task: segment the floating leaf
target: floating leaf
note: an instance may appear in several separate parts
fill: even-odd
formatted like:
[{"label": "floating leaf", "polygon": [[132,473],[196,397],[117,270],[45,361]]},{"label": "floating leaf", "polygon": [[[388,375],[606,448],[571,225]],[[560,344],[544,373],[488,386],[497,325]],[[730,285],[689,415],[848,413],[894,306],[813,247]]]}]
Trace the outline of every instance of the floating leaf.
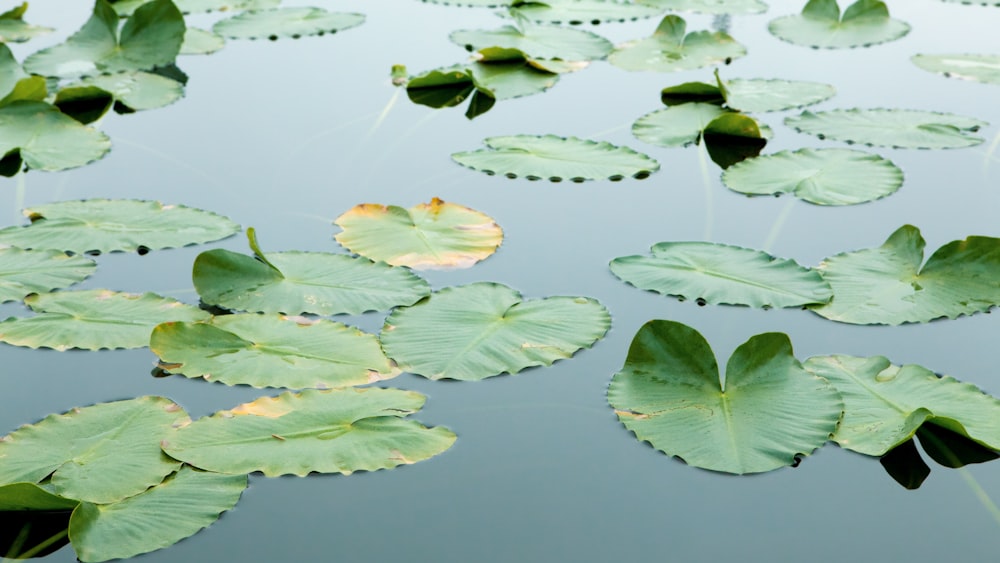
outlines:
[{"label": "floating leaf", "polygon": [[928,149],[969,147],[982,143],[984,139],[970,134],[989,124],[984,121],[952,114],[915,110],[885,109],[856,109],[834,110],[814,113],[806,111],[800,115],[786,118],[784,123],[800,132],[816,135],[820,138],[876,146],[899,148],[919,148]]},{"label": "floating leaf", "polygon": [[[632,130],[633,135],[640,140],[655,145],[667,147],[680,147],[698,143],[710,134],[726,136],[744,136],[757,140],[755,154],[759,154],[771,132],[769,128],[747,116],[724,109],[714,104],[698,102],[681,104],[652,112],[641,117],[633,123]],[[730,119],[736,119],[736,123],[730,123]]]},{"label": "floating leaf", "polygon": [[170,373],[179,373],[191,378],[201,377],[231,385],[246,384],[254,387],[329,388],[365,384],[394,377],[400,373],[385,356],[376,337],[340,323],[324,320],[311,320],[272,315],[239,314],[218,316],[202,323],[177,322],[161,324],[153,330],[150,340],[151,351],[159,356],[161,368]]},{"label": "floating leaf", "polygon": [[129,251],[171,248],[203,243],[226,238],[239,231],[240,227],[229,219],[208,211],[177,205],[166,205],[155,201],[95,199],[52,203],[25,209],[23,213],[33,221],[27,227],[10,227],[0,230],[0,243],[24,248],[53,249],[78,253]]},{"label": "floating leaf", "polygon": [[517,0],[420,0],[423,2],[431,4],[462,7],[495,8],[508,7]]},{"label": "floating leaf", "polygon": [[640,440],[669,455],[679,457],[689,465],[711,470],[739,474],[763,472],[794,464],[827,441],[836,428],[844,405],[840,396],[828,382],[805,371],[795,358],[787,335],[779,333],[758,334],[734,350],[727,366],[724,386],[720,385],[718,366],[710,346],[700,334],[690,327],[673,321],[653,320],[641,327],[631,345],[624,366],[613,378],[608,391],[608,400],[622,422]]},{"label": "floating leaf", "polygon": [[91,275],[96,268],[96,264],[91,260],[78,256],[68,256],[63,252],[46,250],[28,251],[17,248],[2,248],[0,252],[0,302],[19,301],[31,293],[45,293],[55,289],[62,289],[84,280]]},{"label": "floating leaf", "polygon": [[211,315],[195,307],[151,293],[133,294],[97,289],[29,295],[23,300],[38,315],[24,318],[8,318],[0,323],[0,342],[33,348],[42,347],[62,351],[72,348],[93,350],[104,349],[139,348],[148,346],[150,333],[156,325],[170,321],[194,321],[206,319]]},{"label": "floating leaf", "polygon": [[[221,11],[256,10],[277,7],[281,0],[173,0],[177,7],[185,14]],[[111,5],[118,14],[123,17],[130,15],[140,6],[148,3],[152,0],[116,0]]]},{"label": "floating leaf", "polygon": [[179,54],[186,55],[197,55],[210,54],[222,49],[225,45],[225,39],[219,35],[207,30],[191,27],[187,27],[184,38]]},{"label": "floating leaf", "polygon": [[746,54],[745,48],[724,32],[697,31],[685,35],[686,21],[675,15],[667,15],[661,22],[651,37],[626,43],[617,47],[607,60],[614,65],[629,71],[647,71],[670,72],[694,69],[718,63],[728,62]]},{"label": "floating leaf", "polygon": [[528,24],[523,24],[520,28],[508,25],[495,30],[462,30],[451,33],[450,38],[453,42],[471,51],[494,47],[519,50],[532,58],[541,59],[559,59],[565,61],[585,61],[603,59],[612,51],[613,45],[607,39],[592,33],[576,29]]},{"label": "floating leaf", "polygon": [[[473,106],[480,100],[503,100],[541,93],[555,85],[559,78],[558,74],[538,69],[522,58],[513,61],[495,62],[477,62],[429,71],[409,79],[406,84],[408,97],[415,103],[435,108],[452,107],[460,104],[471,95]],[[470,110],[467,115],[470,119],[486,112]]]},{"label": "floating leaf", "polygon": [[809,0],[800,14],[781,17],[771,21],[768,28],[773,35],[789,43],[816,48],[827,48],[831,49],[869,46],[898,39],[906,35],[911,28],[904,22],[890,18],[888,8],[884,2],[876,0],[858,0],[845,9],[842,17],[836,0]]},{"label": "floating leaf", "polygon": [[779,111],[816,104],[832,97],[836,90],[830,85],[816,82],[769,79],[732,79],[724,81],[727,107],[747,112],[764,112]]},{"label": "floating leaf", "polygon": [[275,41],[278,37],[297,37],[330,34],[361,25],[366,17],[361,13],[329,12],[321,8],[309,7],[286,7],[267,10],[256,10],[244,12],[230,18],[218,22],[212,27],[215,33],[230,39],[249,39],[268,38]]},{"label": "floating leaf", "polygon": [[604,335],[610,326],[610,317],[606,309],[595,300],[579,297],[554,297],[524,301],[519,293],[504,285],[492,283],[475,283],[470,285],[441,289],[428,299],[410,307],[396,309],[387,317],[381,336],[384,351],[405,371],[433,379],[479,380],[504,373],[516,373],[531,366],[547,366],[558,360],[569,358],[577,351],[591,346]]},{"label": "floating leaf", "polygon": [[106,0],[96,0],[93,14],[80,30],[69,37],[64,43],[39,51],[26,58],[24,65],[29,72],[45,76],[64,77],[151,69],[173,63],[179,51],[185,32],[185,24],[182,14],[170,0],[154,0],[139,7],[118,32],[119,17]]},{"label": "floating leaf", "polygon": [[94,562],[131,557],[166,547],[194,534],[217,520],[221,514],[235,506],[247,484],[247,475],[224,475],[193,470],[183,466],[178,472],[157,485],[133,497],[111,504],[82,503],[74,512],[68,529],[79,561]]},{"label": "floating leaf", "polygon": [[14,163],[1,174],[10,177],[21,169],[22,163],[30,169],[54,171],[78,167],[102,158],[110,149],[110,140],[104,133],[83,125],[74,119],[64,114],[52,105],[34,101],[16,101],[0,108],[0,151],[6,166],[8,159],[13,159]]},{"label": "floating leaf", "polygon": [[699,303],[744,305],[754,307],[792,307],[815,303],[828,303],[832,296],[829,285],[815,271],[804,268],[791,260],[779,259],[763,252],[740,247],[703,242],[661,242],[651,248],[652,256],[628,256],[616,258],[610,262],[610,269],[620,279],[638,288],[688,299],[698,299]]},{"label": "floating leaf", "polygon": [[101,75],[82,79],[73,86],[80,87],[95,87],[112,95],[119,107],[125,111],[139,111],[160,108],[171,104],[182,98],[184,94],[184,86],[176,81],[159,75],[146,72],[127,72],[110,75]]},{"label": "floating leaf", "polygon": [[834,299],[829,305],[812,308],[814,312],[828,319],[853,324],[894,324],[927,322],[941,317],[954,318],[987,310],[1000,303],[1000,238],[971,236],[964,240],[951,242],[937,249],[921,269],[925,242],[916,226],[905,225],[892,234],[881,247],[845,253],[824,260],[817,269],[833,289]]},{"label": "floating leaf", "polygon": [[170,429],[188,422],[188,416],[178,405],[164,398],[149,396],[74,409],[66,414],[48,416],[37,424],[23,426],[0,440],[0,484],[27,482],[37,483],[50,476],[51,492],[66,498],[97,503],[114,502],[135,495],[160,482],[179,467],[180,463],[164,455],[160,448],[160,441]]},{"label": "floating leaf", "polygon": [[598,142],[573,137],[518,135],[486,138],[483,142],[490,148],[452,154],[452,158],[461,165],[493,175],[499,173],[511,178],[521,176],[531,180],[546,178],[555,182],[567,179],[576,182],[592,179],[603,179],[620,180],[627,176],[642,179],[659,169],[659,163],[650,157],[626,147],[619,147],[606,142]]},{"label": "floating leaf", "polygon": [[0,14],[0,44],[12,42],[22,42],[27,41],[33,38],[53,31],[53,28],[31,25],[24,21],[23,17],[28,7],[28,2],[22,2],[20,5]]},{"label": "floating leaf", "polygon": [[204,303],[239,311],[297,314],[310,313],[323,315],[352,314],[390,309],[395,306],[412,304],[430,293],[428,283],[404,268],[396,268],[386,264],[339,254],[294,251],[271,253],[265,256],[256,245],[253,229],[247,229],[256,258],[222,249],[203,252],[195,260],[193,271],[193,284]]},{"label": "floating leaf", "polygon": [[640,3],[667,10],[712,14],[747,15],[765,13],[768,7],[765,3],[759,0],[639,0]]},{"label": "floating leaf", "polygon": [[80,501],[60,497],[32,483],[21,482],[0,486],[0,513],[6,513],[14,511],[25,511],[29,510],[44,511],[65,511],[72,510],[78,505]]},{"label": "floating leaf", "polygon": [[721,179],[729,189],[749,195],[771,195],[788,194],[818,205],[851,205],[875,200],[890,195],[900,188],[903,182],[903,172],[891,162],[877,155],[847,149],[802,149],[797,151],[785,151],[749,160],[725,171]]},{"label": "floating leaf", "polygon": [[[543,3],[530,0],[514,0],[509,3],[511,16],[520,17],[537,23],[578,25],[588,23],[596,25],[605,22],[622,22],[657,16],[662,12],[659,8],[634,3],[611,0],[547,0]],[[471,0],[458,0],[466,4]]]},{"label": "floating leaf", "polygon": [[710,158],[723,169],[749,158],[757,157],[767,142],[764,133],[771,133],[768,129],[749,116],[735,112],[727,112],[710,121],[702,132],[702,138]]},{"label": "floating leaf", "polygon": [[447,450],[457,437],[444,427],[427,428],[416,421],[402,418],[421,409],[426,398],[419,393],[394,389],[368,388],[347,388],[323,391],[308,390],[300,393],[284,393],[276,397],[266,397],[191,423],[163,442],[163,449],[171,456],[204,469],[224,473],[239,474],[261,471],[267,476],[291,475],[304,476],[311,472],[351,474],[356,471],[374,471],[422,461]]},{"label": "floating leaf", "polygon": [[344,230],[334,238],[350,251],[376,261],[382,261],[394,266],[405,266],[416,269],[453,268],[467,268],[493,254],[502,242],[503,232],[492,218],[476,210],[434,198],[430,203],[417,205],[409,210],[393,205],[363,204],[356,206],[336,219],[335,224]]},{"label": "floating leaf", "polygon": [[955,54],[951,55],[934,55],[918,54],[911,57],[911,61],[919,67],[930,72],[940,73],[946,76],[992,84],[1000,84],[1000,55]]}]

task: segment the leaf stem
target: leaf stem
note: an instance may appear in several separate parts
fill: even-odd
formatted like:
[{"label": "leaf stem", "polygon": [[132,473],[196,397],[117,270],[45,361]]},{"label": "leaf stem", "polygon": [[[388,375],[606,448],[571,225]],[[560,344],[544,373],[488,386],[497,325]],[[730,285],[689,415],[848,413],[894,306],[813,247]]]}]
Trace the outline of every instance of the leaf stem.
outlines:
[{"label": "leaf stem", "polygon": [[698,143],[697,148],[699,163],[702,179],[705,204],[705,222],[703,236],[703,241],[711,241],[712,237],[714,218],[714,201],[711,184],[709,176],[707,160],[707,150],[704,141]]},{"label": "leaf stem", "polygon": [[770,253],[772,247],[779,236],[781,231],[792,211],[795,201],[793,197],[787,197],[788,200],[775,219],[767,238],[763,244],[762,251]]}]

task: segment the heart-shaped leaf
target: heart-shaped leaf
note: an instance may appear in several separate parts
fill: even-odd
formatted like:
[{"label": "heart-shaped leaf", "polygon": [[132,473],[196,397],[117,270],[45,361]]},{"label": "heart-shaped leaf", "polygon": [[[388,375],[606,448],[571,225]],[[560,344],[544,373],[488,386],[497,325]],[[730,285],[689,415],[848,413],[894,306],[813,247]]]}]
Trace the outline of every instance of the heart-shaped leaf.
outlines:
[{"label": "heart-shaped leaf", "polygon": [[805,6],[800,14],[785,16],[771,21],[768,28],[771,33],[780,39],[794,44],[816,48],[827,48],[832,49],[868,46],[898,39],[906,35],[911,28],[904,22],[890,18],[888,8],[884,2],[876,0],[858,0],[845,9],[842,18],[836,0],[810,0]]},{"label": "heart-shaped leaf", "polygon": [[47,103],[20,100],[0,107],[0,152],[3,156],[4,165],[2,175],[11,176],[19,171],[24,164],[30,169],[56,171],[83,166],[101,158],[111,149],[110,140],[104,133],[86,126]]},{"label": "heart-shaped leaf", "polygon": [[698,31],[686,34],[686,21],[675,15],[668,15],[661,22],[651,37],[626,43],[617,47],[607,59],[611,64],[630,71],[646,71],[669,72],[689,70],[724,62],[746,55],[746,49],[725,32]]}]

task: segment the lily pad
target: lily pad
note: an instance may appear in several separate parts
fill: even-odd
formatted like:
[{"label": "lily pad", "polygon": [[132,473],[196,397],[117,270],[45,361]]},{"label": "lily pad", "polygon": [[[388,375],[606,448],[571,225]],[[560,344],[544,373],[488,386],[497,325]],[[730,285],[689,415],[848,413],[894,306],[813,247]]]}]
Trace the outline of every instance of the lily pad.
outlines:
[{"label": "lily pad", "polygon": [[185,23],[181,13],[171,0],[153,0],[139,7],[126,22],[119,33],[119,17],[106,0],[96,0],[93,14],[80,30],[73,34],[63,43],[37,52],[27,57],[24,63],[25,69],[32,73],[45,76],[64,77],[142,70],[148,70],[173,63],[179,51],[185,32]]},{"label": "lily pad", "polygon": [[651,37],[626,43],[617,47],[609,56],[608,60],[611,64],[630,71],[645,71],[672,72],[699,68],[719,63],[726,63],[746,54],[746,49],[725,32],[698,31],[686,34],[686,21],[675,15],[667,15],[661,22]]},{"label": "lily pad", "polygon": [[640,440],[669,455],[679,457],[689,465],[715,471],[739,474],[766,472],[793,464],[824,444],[836,428],[844,406],[839,394],[826,380],[806,372],[795,358],[787,335],[779,333],[760,334],[752,337],[734,351],[727,365],[724,385],[720,384],[718,367],[713,352],[705,339],[691,327],[672,321],[652,320],[641,327],[632,342],[624,366],[613,378],[608,391],[608,399],[623,424]]},{"label": "lily pad", "polygon": [[176,404],[164,398],[150,396],[74,409],[66,414],[48,416],[37,424],[23,426],[0,440],[0,484],[25,482],[38,483],[50,476],[52,492],[64,498],[97,503],[110,503],[138,494],[161,481],[179,468],[180,463],[164,455],[160,448],[160,441],[170,429],[188,422],[187,414]]},{"label": "lily pad", "polygon": [[219,35],[232,39],[250,39],[267,38],[274,40],[280,37],[298,38],[304,36],[331,34],[360,25],[366,20],[364,14],[341,12],[329,12],[321,8],[309,7],[286,7],[267,10],[256,10],[248,11],[218,22],[213,27],[213,31]]},{"label": "lily pad", "polygon": [[225,45],[225,39],[219,35],[207,30],[193,27],[187,27],[184,38],[179,54],[184,55],[197,55],[210,54],[222,49]]},{"label": "lily pad", "polygon": [[746,15],[763,13],[767,11],[769,5],[759,0],[639,0],[639,3],[645,4],[666,10],[712,14]]},{"label": "lily pad", "polygon": [[911,61],[919,67],[930,72],[940,73],[948,77],[958,78],[991,84],[1000,84],[1000,55],[966,54],[936,55],[918,54],[911,57]]},{"label": "lily pad", "polygon": [[719,304],[742,305],[760,308],[783,307],[798,307],[803,305],[829,302],[832,296],[829,286],[816,271],[806,269],[792,260],[780,259],[763,252],[740,247],[704,242],[661,242],[651,248],[652,256],[635,255],[615,258],[610,264],[611,272],[624,281],[638,288],[688,299],[695,299],[704,304]]},{"label": "lily pad", "polygon": [[2,248],[0,252],[0,302],[19,301],[30,293],[45,293],[55,289],[62,289],[82,281],[89,277],[97,267],[92,260],[78,256],[68,256],[64,252],[47,250],[29,251],[16,248]]},{"label": "lily pad", "polygon": [[240,227],[229,219],[208,211],[177,205],[166,205],[155,201],[94,199],[51,203],[26,209],[22,212],[31,219],[31,224],[24,227],[10,227],[0,230],[0,243],[28,249],[52,249],[78,253],[95,253],[173,248],[203,243],[226,238],[239,231]]},{"label": "lily pad", "polygon": [[382,261],[394,266],[405,266],[416,269],[468,268],[493,254],[502,242],[503,232],[492,218],[476,210],[435,198],[430,203],[418,205],[408,210],[398,206],[371,204],[358,205],[336,219],[335,224],[344,230],[334,238],[350,251],[376,261]]},{"label": "lily pad", "polygon": [[605,335],[612,322],[607,310],[595,300],[581,297],[555,297],[524,301],[518,292],[504,285],[492,283],[475,283],[470,285],[441,289],[428,299],[410,307],[396,309],[387,318],[381,334],[383,350],[405,371],[433,379],[479,380],[504,373],[513,374],[531,366],[548,366],[558,360],[566,359],[582,348],[588,348]]},{"label": "lily pad", "polygon": [[150,338],[150,348],[160,359],[160,367],[167,372],[234,385],[250,385],[254,387],[327,388],[366,384],[394,377],[401,373],[385,356],[376,337],[340,323],[319,319],[313,320],[272,315],[238,314],[218,316],[204,322],[174,322],[161,324],[154,329]]},{"label": "lily pad", "polygon": [[779,111],[811,105],[827,100],[835,94],[835,89],[827,84],[815,82],[772,79],[731,79],[724,81],[726,104],[729,108],[747,112],[766,112]]},{"label": "lily pad", "polygon": [[797,151],[784,151],[746,161],[725,171],[722,177],[723,183],[731,190],[750,195],[771,195],[788,194],[818,205],[850,205],[872,201],[890,195],[900,188],[903,182],[903,172],[891,162],[877,155],[854,150],[840,149],[802,149]]},{"label": "lily pad", "polygon": [[32,25],[25,22],[23,17],[28,7],[28,2],[22,2],[20,5],[0,14],[0,43],[21,42],[27,41],[35,37],[49,33],[54,30],[51,28]]},{"label": "lily pad", "polygon": [[256,243],[255,233],[251,227],[247,232],[255,257],[220,249],[203,252],[195,260],[193,271],[193,284],[204,303],[234,310],[295,315],[309,313],[324,315],[351,314],[383,310],[414,303],[430,293],[428,283],[406,269],[393,267],[386,264],[340,254],[292,251],[263,254]]},{"label": "lily pad", "polygon": [[157,324],[170,321],[195,321],[207,319],[210,315],[206,312],[178,301],[151,293],[133,294],[97,289],[28,295],[23,301],[38,315],[24,318],[8,318],[0,323],[0,341],[13,345],[34,348],[42,347],[62,351],[72,348],[92,350],[106,349],[139,348],[148,346],[150,333]]},{"label": "lily pad", "polygon": [[70,520],[69,532],[73,547],[79,560],[86,563],[128,558],[172,545],[210,525],[224,512],[235,506],[247,484],[247,475],[227,475],[198,471],[183,466],[178,472],[157,485],[133,497],[111,504],[82,503],[74,512]]},{"label": "lily pad", "polygon": [[773,35],[786,42],[809,47],[830,49],[864,47],[896,40],[906,35],[911,27],[904,22],[890,18],[888,8],[884,2],[876,0],[858,0],[845,9],[842,16],[836,0],[810,0],[805,6],[800,14],[781,17],[771,21],[768,28]]},{"label": "lily pad", "polygon": [[[657,16],[663,11],[658,8],[629,2],[622,2],[614,0],[547,0],[543,3],[532,0],[513,0],[510,4],[510,13],[515,17],[521,17],[537,23],[578,25],[588,23],[596,25],[601,23],[630,21]],[[458,0],[465,3],[469,0]]]},{"label": "lily pad", "polygon": [[695,102],[673,106],[652,112],[641,117],[633,123],[632,132],[637,139],[647,143],[665,147],[681,147],[699,143],[706,134],[713,131],[720,133],[731,130],[724,121],[733,116],[738,116],[752,123],[756,128],[756,132],[750,130],[745,134],[764,139],[770,137],[772,133],[768,127],[747,116],[720,107],[712,103]]},{"label": "lily pad", "polygon": [[652,158],[626,147],[572,137],[518,135],[486,138],[483,142],[490,148],[452,154],[453,160],[466,167],[492,175],[500,173],[510,178],[521,176],[531,180],[546,178],[554,182],[568,179],[574,182],[597,179],[620,180],[628,176],[642,180],[659,169],[659,163]]},{"label": "lily pad", "polygon": [[7,513],[15,511],[72,511],[81,501],[60,497],[33,483],[21,482],[0,486],[0,513]]},{"label": "lily pad", "polygon": [[112,95],[120,110],[125,112],[138,111],[160,108],[171,104],[182,98],[184,94],[184,86],[175,80],[147,72],[136,71],[106,75],[102,75],[85,78],[74,84],[75,87],[95,87]]},{"label": "lily pad", "polygon": [[456,438],[455,434],[442,427],[428,428],[416,421],[402,418],[419,410],[427,398],[419,393],[394,389],[368,388],[348,388],[323,391],[310,390],[259,399],[196,421],[178,430],[163,443],[163,449],[171,456],[203,469],[222,473],[239,474],[261,471],[266,476],[294,475],[304,476],[312,472],[350,474],[356,471],[374,471],[422,461],[439,454],[451,447]]},{"label": "lily pad", "polygon": [[104,133],[84,125],[64,114],[56,106],[36,101],[16,101],[0,108],[0,152],[3,156],[4,168],[0,175],[11,176],[18,172],[24,164],[30,169],[53,171],[62,170],[83,166],[101,158],[111,149],[110,140]]},{"label": "lily pad", "polygon": [[813,113],[805,110],[801,115],[785,118],[785,124],[800,132],[816,135],[820,138],[882,147],[935,149],[968,147],[982,143],[983,139],[972,134],[989,124],[983,121],[953,114],[916,110],[886,109],[856,109],[836,110]]},{"label": "lily pad", "polygon": [[407,94],[412,102],[434,108],[455,107],[471,97],[466,117],[472,119],[488,111],[496,101],[541,93],[555,85],[559,78],[558,74],[538,68],[520,56],[513,60],[477,62],[429,71],[405,80]]},{"label": "lily pad", "polygon": [[462,30],[451,33],[450,38],[453,42],[471,51],[494,47],[519,50],[532,58],[543,59],[559,59],[565,61],[585,61],[603,59],[614,49],[610,41],[598,35],[577,29],[525,23],[518,27],[508,25],[495,30]]},{"label": "lily pad", "polygon": [[824,260],[817,269],[833,289],[834,299],[830,304],[813,308],[814,312],[828,319],[853,324],[877,324],[892,325],[927,322],[939,318],[954,318],[987,310],[1000,303],[1000,238],[971,236],[964,240],[951,242],[938,249],[921,268],[925,242],[916,226],[905,225],[892,234],[881,247],[845,253]]},{"label": "lily pad", "polygon": [[[173,0],[178,8],[185,14],[224,11],[256,10],[277,7],[282,0]],[[130,16],[138,7],[150,2],[152,0],[118,0],[110,4],[121,17]]]},{"label": "lily pad", "polygon": [[[43,77],[31,76],[24,71],[6,44],[0,42],[0,108],[16,101],[23,100],[40,102],[45,100],[47,96],[47,86]],[[4,20],[0,19],[0,24]]]}]

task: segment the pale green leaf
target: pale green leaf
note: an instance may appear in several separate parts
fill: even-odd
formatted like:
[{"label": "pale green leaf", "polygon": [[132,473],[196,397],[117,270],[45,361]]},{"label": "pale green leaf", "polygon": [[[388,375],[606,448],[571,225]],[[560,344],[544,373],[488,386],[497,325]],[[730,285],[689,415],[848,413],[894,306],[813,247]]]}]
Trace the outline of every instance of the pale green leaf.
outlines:
[{"label": "pale green leaf", "polygon": [[[273,8],[279,5],[282,0],[173,0],[177,7],[185,14],[223,11],[255,10]],[[138,7],[148,3],[153,0],[117,0],[110,5],[122,17],[131,15]]]},{"label": "pale green leaf", "polygon": [[248,39],[288,37],[296,38],[304,36],[331,34],[360,25],[366,20],[364,14],[341,12],[329,12],[321,8],[309,7],[288,7],[266,10],[254,10],[241,13],[216,23],[212,30],[219,35],[232,39]]},{"label": "pale green leaf", "polygon": [[0,514],[13,511],[71,511],[78,505],[79,501],[61,497],[46,490],[33,483],[21,482],[0,486]]},{"label": "pale green leaf", "polygon": [[[657,16],[663,11],[652,6],[614,0],[547,0],[542,2],[514,0],[506,3],[511,5],[510,12],[515,17],[521,17],[537,23],[578,25],[587,23],[596,24],[607,22],[622,22]],[[470,0],[457,0],[459,2],[466,3]]]},{"label": "pale green leaf", "polygon": [[746,54],[746,49],[725,32],[696,31],[686,34],[686,21],[675,15],[668,15],[662,21],[652,36],[648,38],[629,42],[619,46],[609,55],[608,60],[611,64],[630,71],[646,71],[671,72],[695,69],[732,60]]},{"label": "pale green leaf", "polygon": [[184,86],[177,81],[155,74],[139,71],[102,75],[85,78],[71,85],[81,87],[94,86],[112,95],[116,101],[130,110],[139,111],[160,108],[171,104],[182,98],[184,94]]},{"label": "pale green leaf", "polygon": [[219,50],[225,46],[225,39],[219,35],[207,30],[193,27],[187,27],[184,38],[179,54],[186,55],[195,55],[210,54]]},{"label": "pale green leaf", "polygon": [[645,4],[665,10],[711,14],[747,15],[764,13],[768,8],[767,4],[759,0],[638,0],[640,4]]},{"label": "pale green leaf", "polygon": [[96,268],[96,264],[92,260],[78,256],[68,256],[64,252],[47,250],[30,251],[17,248],[2,248],[0,252],[0,302],[19,301],[30,293],[45,293],[55,289],[62,289],[82,281],[91,275]]},{"label": "pale green leaf", "polygon": [[992,84],[1000,84],[1000,55],[968,54],[934,55],[919,54],[911,56],[911,61],[919,67],[930,72],[940,73],[948,77],[958,78]]},{"label": "pale green leaf", "polygon": [[816,104],[832,97],[836,91],[831,85],[815,82],[779,80],[775,79],[731,79],[724,81],[726,105],[730,108],[746,112],[764,112],[779,111]]},{"label": "pale green leaf", "polygon": [[[110,140],[104,133],[84,125],[64,114],[52,105],[35,101],[16,101],[0,108],[0,154],[4,155],[4,159],[15,158],[30,169],[53,171],[83,166],[101,158],[111,149]],[[22,167],[19,163],[14,169],[14,173]]]},{"label": "pale green leaf", "polygon": [[771,21],[768,28],[773,35],[787,42],[808,47],[833,49],[842,48],[865,47],[898,39],[906,35],[911,27],[904,22],[890,18],[888,9],[885,3],[877,0],[859,0],[847,8],[841,17],[836,0],[810,0],[803,9],[801,14],[785,16]]},{"label": "pale green leaf", "polygon": [[53,28],[32,25],[25,22],[23,18],[28,6],[28,2],[22,2],[20,5],[0,14],[0,44],[12,42],[22,42],[27,41],[35,37],[52,32]]},{"label": "pale green leaf", "polygon": [[800,132],[816,135],[820,138],[868,145],[898,148],[916,148],[931,149],[968,147],[982,143],[983,139],[972,134],[989,124],[983,121],[953,114],[916,110],[888,109],[856,109],[834,110],[814,113],[806,111],[800,115],[786,118],[784,123]]},{"label": "pale green leaf", "polygon": [[582,61],[602,59],[612,51],[613,45],[607,39],[592,33],[576,29],[552,26],[528,24],[517,27],[507,25],[495,30],[462,30],[451,33],[450,40],[472,52],[491,47],[519,50],[530,57],[540,59],[558,59],[566,61]]}]

